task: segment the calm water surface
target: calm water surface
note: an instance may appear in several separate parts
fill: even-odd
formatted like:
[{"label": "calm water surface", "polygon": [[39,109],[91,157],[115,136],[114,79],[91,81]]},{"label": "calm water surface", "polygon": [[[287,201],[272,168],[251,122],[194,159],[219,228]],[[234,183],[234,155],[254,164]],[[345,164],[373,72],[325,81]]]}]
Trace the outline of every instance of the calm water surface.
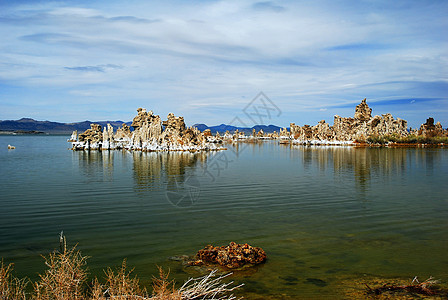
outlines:
[{"label": "calm water surface", "polygon": [[[345,298],[338,288],[343,280],[368,276],[411,278],[417,275],[423,280],[431,275],[448,283],[448,149],[379,149],[336,147],[290,147],[271,142],[259,144],[241,144],[224,152],[191,154],[187,153],[77,152],[70,151],[66,136],[0,136],[0,256],[7,262],[14,262],[18,274],[34,278],[45,269],[40,254],[47,254],[58,246],[58,233],[63,230],[70,244],[79,243],[79,248],[89,257],[89,273],[102,276],[102,268],[118,266],[124,257],[146,284],[157,271],[156,265],[171,267],[171,274],[180,282],[199,273],[167,258],[177,255],[190,255],[208,244],[222,245],[232,241],[263,247],[269,256],[266,263],[247,272],[234,275],[232,279],[247,284],[239,293],[250,299],[260,299],[266,297],[291,299],[336,297]],[[16,146],[16,150],[7,150],[8,143]]]}]

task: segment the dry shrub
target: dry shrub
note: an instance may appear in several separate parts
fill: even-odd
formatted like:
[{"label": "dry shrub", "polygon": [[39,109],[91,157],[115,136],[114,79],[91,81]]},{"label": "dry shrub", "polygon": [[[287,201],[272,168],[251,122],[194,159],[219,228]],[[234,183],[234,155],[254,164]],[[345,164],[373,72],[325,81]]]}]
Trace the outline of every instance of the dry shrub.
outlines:
[{"label": "dry shrub", "polygon": [[25,292],[28,281],[27,279],[19,279],[12,274],[12,271],[15,265],[11,264],[5,266],[2,259],[0,266],[0,300],[26,300],[26,294]]},{"label": "dry shrub", "polygon": [[217,270],[215,269],[205,276],[197,278],[191,278],[184,283],[183,286],[178,290],[181,295],[181,299],[186,300],[195,300],[204,299],[213,300],[211,299],[220,300],[233,300],[237,298],[234,295],[229,293],[243,286],[245,284],[241,284],[237,286],[233,286],[233,281],[226,283],[222,283],[223,279],[233,274],[229,273],[225,275],[219,276],[216,275]]},{"label": "dry shrub", "polygon": [[44,257],[45,263],[48,268],[43,275],[40,275],[40,280],[34,284],[35,295],[34,299],[39,300],[81,300],[85,298],[83,294],[83,286],[87,278],[87,275],[85,267],[87,258],[86,256],[82,256],[80,251],[77,251],[75,246],[68,251],[65,246],[62,252],[53,252],[48,257]]},{"label": "dry shrub", "polygon": [[105,271],[106,277],[106,290],[104,294],[112,299],[123,299],[130,300],[145,299],[148,297],[147,294],[146,289],[141,289],[139,285],[139,280],[137,276],[131,277],[133,270],[127,271],[126,259],[124,259],[121,267],[117,269],[116,274],[110,267]]},{"label": "dry shrub", "polygon": [[92,283],[91,292],[91,296],[90,300],[105,300],[106,298],[103,291],[105,289],[103,285],[100,284],[97,278],[95,278]]},{"label": "dry shrub", "polygon": [[88,287],[87,281],[86,256],[82,256],[80,251],[76,250],[76,246],[67,251],[65,237],[61,234],[61,250],[51,253],[48,257],[44,257],[45,263],[48,268],[40,277],[38,281],[32,284],[34,289],[34,294],[27,295],[25,292],[28,279],[19,279],[12,275],[13,265],[5,266],[2,260],[0,267],[0,300],[24,300],[28,299],[39,300],[107,300],[111,299],[118,300],[178,300],[211,299],[235,299],[234,295],[227,294],[242,285],[232,287],[233,282],[223,284],[221,280],[229,275],[220,276],[216,278],[216,270],[206,276],[195,279],[190,278],[180,289],[176,289],[174,280],[169,280],[169,270],[166,274],[159,266],[159,278],[153,278],[153,294],[149,297],[145,288],[141,288],[137,276],[131,276],[133,269],[127,270],[126,259],[116,271],[109,268],[105,271],[106,282],[103,286],[96,277]]},{"label": "dry shrub", "polygon": [[158,266],[159,274],[159,278],[153,277],[153,294],[151,299],[158,300],[182,300],[181,294],[175,289],[175,280],[169,280],[169,270],[165,273],[162,268]]}]

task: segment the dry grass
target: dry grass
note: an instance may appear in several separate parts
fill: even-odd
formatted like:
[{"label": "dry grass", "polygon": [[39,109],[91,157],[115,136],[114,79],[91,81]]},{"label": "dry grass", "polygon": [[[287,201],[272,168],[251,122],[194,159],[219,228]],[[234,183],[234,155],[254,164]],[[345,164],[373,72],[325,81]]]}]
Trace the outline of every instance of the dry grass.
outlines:
[{"label": "dry grass", "polygon": [[169,270],[166,274],[161,267],[158,267],[159,273],[159,278],[153,277],[153,292],[152,299],[157,300],[179,300],[183,299],[180,292],[175,289],[175,284],[174,280],[169,280]]},{"label": "dry grass", "polygon": [[228,276],[232,275],[232,272],[222,276],[216,277],[217,270],[213,270],[210,274],[196,279],[191,278],[185,282],[183,286],[179,289],[179,293],[182,295],[182,299],[191,300],[208,299],[225,300],[223,299],[232,300],[237,298],[232,294],[228,296],[228,293],[243,286],[244,284],[232,287],[234,281],[224,284],[223,285],[222,280]]},{"label": "dry grass", "polygon": [[111,299],[118,300],[189,300],[202,299],[231,300],[236,298],[229,293],[243,285],[232,286],[233,282],[227,283],[221,281],[231,274],[217,277],[216,271],[212,271],[209,275],[196,279],[190,278],[181,288],[176,289],[174,280],[169,280],[169,272],[165,273],[159,266],[159,278],[153,278],[152,292],[150,296],[146,289],[141,287],[137,276],[132,276],[133,269],[128,270],[125,259],[120,267],[115,270],[108,268],[105,272],[105,283],[103,284],[95,277],[92,282],[88,283],[87,263],[87,257],[82,255],[80,251],[76,250],[76,246],[70,249],[66,247],[65,237],[61,236],[61,250],[51,253],[48,257],[44,257],[47,270],[42,274],[37,282],[31,283],[34,291],[27,293],[28,279],[19,279],[12,274],[13,264],[5,265],[1,260],[0,271],[0,300],[107,300]]},{"label": "dry grass", "polygon": [[132,269],[129,271],[127,270],[126,259],[124,259],[120,268],[118,268],[115,273],[110,267],[105,271],[106,279],[106,284],[102,287],[104,291],[103,293],[103,297],[98,298],[94,298],[95,300],[106,299],[108,298],[113,299],[127,299],[131,300],[144,299],[149,299],[145,288],[141,289],[139,284],[139,280],[137,276],[131,277]]},{"label": "dry grass", "polygon": [[2,259],[0,267],[0,300],[26,300],[26,294],[25,292],[28,281],[27,279],[19,279],[12,274],[13,269],[14,265],[12,264],[5,266]]},{"label": "dry grass", "polygon": [[66,249],[62,252],[55,252],[44,258],[45,260],[45,264],[48,268],[43,274],[39,275],[40,279],[39,281],[34,283],[34,299],[39,300],[81,300],[86,298],[83,293],[84,289],[84,285],[87,279],[86,266],[87,257],[81,255],[81,252],[76,250],[76,246],[71,249]]}]

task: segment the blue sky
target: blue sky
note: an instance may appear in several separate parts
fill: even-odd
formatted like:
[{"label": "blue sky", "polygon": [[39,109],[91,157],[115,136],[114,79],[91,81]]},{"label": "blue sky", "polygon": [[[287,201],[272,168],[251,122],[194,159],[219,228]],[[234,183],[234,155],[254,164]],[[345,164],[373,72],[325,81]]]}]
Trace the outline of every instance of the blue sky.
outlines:
[{"label": "blue sky", "polygon": [[406,119],[412,127],[420,126],[429,115],[448,127],[448,1],[340,1],[328,0],[306,1],[84,1],[0,1],[0,119],[18,119],[22,117],[65,122],[88,120],[131,120],[139,107],[144,107],[165,118],[169,112],[184,116],[187,124],[202,123],[213,125],[230,122],[236,117],[244,118],[243,108],[262,90],[281,111],[281,116],[274,116],[265,122],[287,127],[290,122],[315,125],[321,118],[332,124],[334,115],[353,116],[355,105],[365,98],[375,114],[391,113],[396,117]]}]

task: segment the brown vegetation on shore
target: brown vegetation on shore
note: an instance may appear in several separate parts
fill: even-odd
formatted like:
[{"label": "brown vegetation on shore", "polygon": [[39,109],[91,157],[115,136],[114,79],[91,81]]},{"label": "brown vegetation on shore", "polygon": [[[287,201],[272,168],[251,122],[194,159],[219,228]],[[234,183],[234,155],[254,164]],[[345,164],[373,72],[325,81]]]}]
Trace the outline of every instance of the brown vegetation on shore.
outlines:
[{"label": "brown vegetation on shore", "polygon": [[444,136],[440,136],[428,137],[416,135],[401,136],[392,134],[388,135],[371,135],[364,139],[357,139],[356,142],[359,143],[366,143],[369,145],[408,146],[421,145],[448,145],[448,137]]},{"label": "brown vegetation on shore", "polygon": [[32,282],[27,279],[19,279],[13,275],[14,264],[5,265],[2,259],[0,267],[0,300],[104,300],[108,299],[131,300],[183,300],[206,299],[237,299],[230,293],[243,285],[233,286],[233,282],[223,283],[223,279],[230,275],[217,276],[215,270],[203,277],[187,280],[180,288],[176,288],[174,280],[168,280],[169,272],[165,273],[159,266],[159,278],[153,278],[152,293],[148,293],[147,289],[140,286],[138,277],[132,275],[133,269],[127,270],[126,259],[122,263],[121,267],[116,270],[109,268],[105,271],[105,283],[102,283],[96,278],[89,282],[86,266],[87,257],[74,247],[67,250],[64,237],[61,251],[55,251],[45,258],[45,263],[48,268],[40,277],[38,281]]},{"label": "brown vegetation on shore", "polygon": [[366,284],[367,294],[372,295],[389,295],[391,296],[398,293],[407,294],[421,295],[428,296],[433,296],[437,295],[441,296],[445,293],[435,288],[435,286],[440,282],[437,280],[435,280],[431,277],[420,283],[416,276],[410,284],[395,284],[385,283],[379,287],[373,288]]}]

